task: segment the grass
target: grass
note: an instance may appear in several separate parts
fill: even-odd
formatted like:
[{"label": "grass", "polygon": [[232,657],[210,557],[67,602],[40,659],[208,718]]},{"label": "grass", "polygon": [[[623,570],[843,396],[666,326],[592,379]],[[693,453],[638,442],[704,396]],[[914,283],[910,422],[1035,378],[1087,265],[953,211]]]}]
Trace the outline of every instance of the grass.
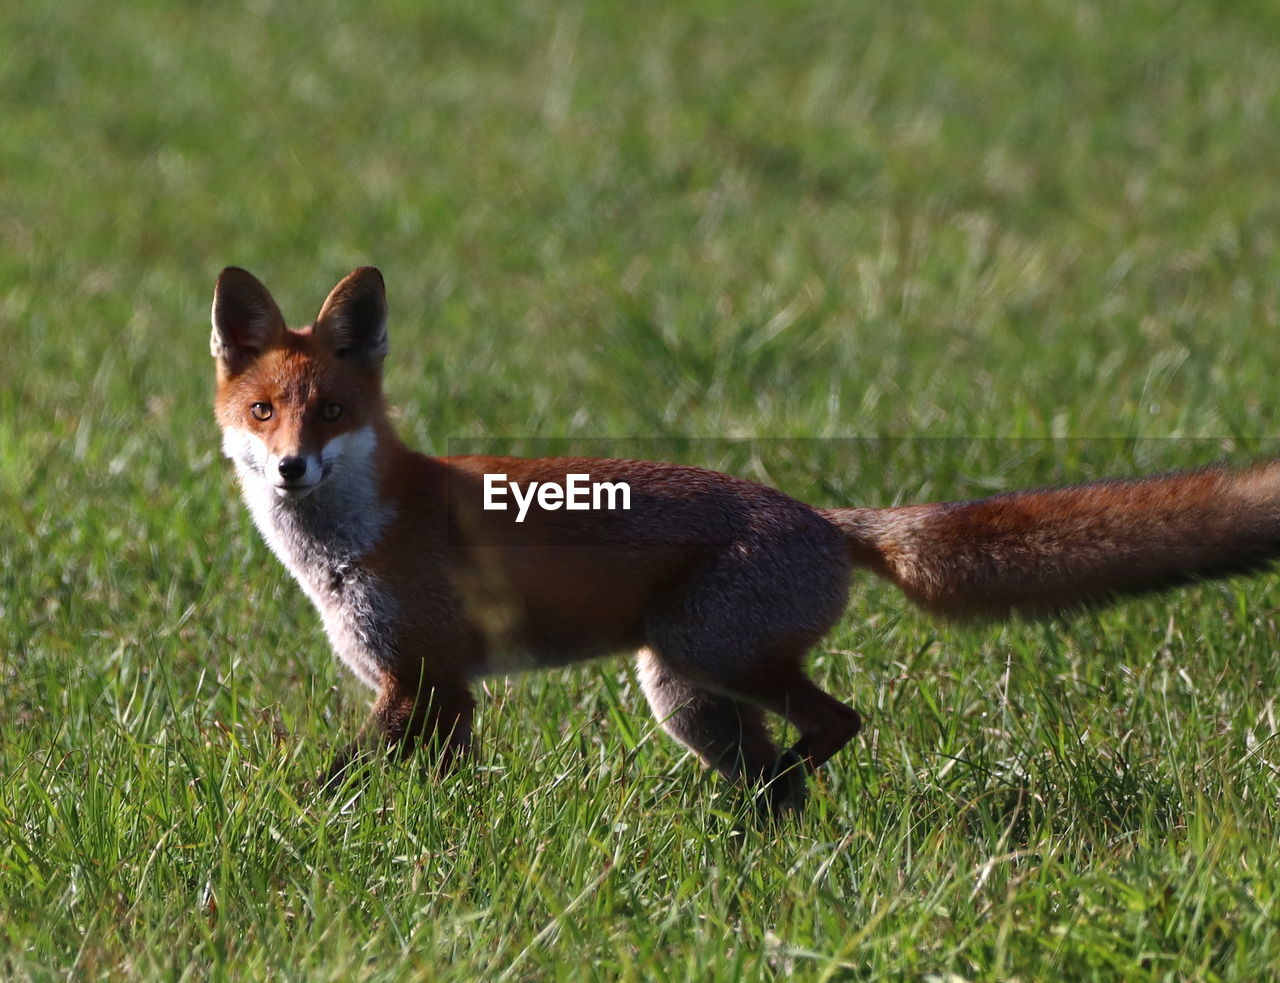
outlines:
[{"label": "grass", "polygon": [[943,498],[1273,454],[1280,282],[1280,18],[1269,3],[657,3],[347,4],[77,2],[0,11],[0,912],[0,977],[331,980],[1086,979],[1262,979],[1280,962],[1280,761],[1275,750],[1279,596],[1272,577],[1198,588],[1062,623],[959,628],[931,624],[883,585],[860,583],[846,621],[814,656],[815,675],[865,712],[865,735],[826,770],[804,815],[779,831],[748,824],[738,799],[657,733],[623,661],[486,684],[477,758],[439,785],[404,767],[376,770],[363,797],[318,801],[303,784],[358,722],[368,699],[334,666],[316,617],[257,537],[236,497],[211,416],[206,307],[218,268],[237,262],[266,280],[293,321],[308,319],[339,276],[366,261],[385,270],[394,313],[388,383],[404,434],[422,449],[574,450],[680,459],[760,478],[819,505]]}]

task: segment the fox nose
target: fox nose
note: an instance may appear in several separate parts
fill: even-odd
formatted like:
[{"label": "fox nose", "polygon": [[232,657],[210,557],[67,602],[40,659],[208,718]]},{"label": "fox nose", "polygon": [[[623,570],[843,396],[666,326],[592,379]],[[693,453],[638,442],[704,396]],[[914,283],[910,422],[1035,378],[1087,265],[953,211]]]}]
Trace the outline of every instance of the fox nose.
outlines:
[{"label": "fox nose", "polygon": [[287,482],[293,482],[300,478],[306,473],[307,465],[305,458],[300,456],[290,456],[279,459],[278,467],[280,476]]}]

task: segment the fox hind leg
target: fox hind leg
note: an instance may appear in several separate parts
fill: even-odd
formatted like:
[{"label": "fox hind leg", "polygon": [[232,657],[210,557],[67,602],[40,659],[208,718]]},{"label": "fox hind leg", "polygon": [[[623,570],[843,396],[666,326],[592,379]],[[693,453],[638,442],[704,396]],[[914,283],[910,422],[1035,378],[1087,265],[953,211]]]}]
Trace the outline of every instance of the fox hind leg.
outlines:
[{"label": "fox hind leg", "polygon": [[780,715],[796,728],[800,736],[788,755],[800,758],[810,770],[817,768],[848,743],[860,730],[860,715],[810,682],[804,671],[805,657],[841,617],[847,602],[851,569],[845,544],[831,534],[833,526],[804,512],[763,522],[714,556],[705,566],[690,575],[648,618],[646,640],[668,672],[695,687]]},{"label": "fox hind leg", "polygon": [[[771,792],[783,806],[798,799],[805,772],[816,769],[847,744],[861,729],[859,714],[818,687],[803,672],[806,655],[840,617],[847,594],[847,568],[835,563],[808,567],[798,582],[761,574],[759,570],[785,570],[797,566],[789,544],[757,543],[750,549],[730,551],[689,580],[666,604],[651,613],[645,630],[650,649],[640,660],[646,695],[668,731],[723,773],[754,782],[786,774],[785,785]],[[762,710],[779,715],[799,731],[796,744],[781,755],[767,734]]]},{"label": "fox hind leg", "polygon": [[803,805],[805,797],[805,777],[801,759],[790,752],[781,752],[769,734],[762,707],[694,684],[672,671],[654,651],[645,648],[638,657],[639,680],[648,702],[664,730],[674,739],[694,752],[705,764],[731,780],[762,788],[760,805],[774,814]]}]

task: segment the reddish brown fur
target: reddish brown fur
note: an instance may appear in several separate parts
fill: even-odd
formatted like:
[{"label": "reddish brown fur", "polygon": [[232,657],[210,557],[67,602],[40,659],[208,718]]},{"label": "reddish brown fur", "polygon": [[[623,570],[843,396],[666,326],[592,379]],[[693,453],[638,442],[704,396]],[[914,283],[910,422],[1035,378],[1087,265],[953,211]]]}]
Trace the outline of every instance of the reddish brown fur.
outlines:
[{"label": "reddish brown fur", "polygon": [[[1280,463],[1236,474],[1220,470],[1001,496],[983,501],[886,509],[813,509],[770,488],[701,469],[645,461],[470,457],[432,458],[410,451],[394,434],[383,403],[380,366],[385,343],[381,276],[365,268],[338,284],[312,330],[288,331],[264,288],[241,270],[224,272],[215,301],[215,353],[219,358],[218,418],[224,427],[246,427],[246,407],[266,391],[278,403],[282,440],[306,440],[316,401],[337,390],[352,406],[347,418],[375,428],[377,497],[392,517],[372,549],[337,570],[333,604],[342,606],[341,578],[354,572],[393,595],[397,615],[386,640],[375,645],[377,698],[363,735],[334,764],[335,777],[371,741],[407,750],[429,740],[447,761],[470,745],[471,679],[513,665],[550,665],[640,648],[640,680],[665,729],[726,775],[769,784],[768,803],[775,808],[798,802],[804,792],[800,764],[815,769],[858,733],[859,716],[805,678],[804,657],[841,616],[853,567],[865,567],[897,584],[914,601],[933,612],[961,616],[1056,611],[1193,579],[1255,568],[1280,553]],[[563,483],[568,472],[588,473],[594,481],[627,481],[633,490],[630,512],[530,511],[526,522],[480,508],[484,474],[500,472],[513,481]],[[781,756],[765,728],[764,711],[781,715],[799,730],[798,744]]]},{"label": "reddish brown fur", "polygon": [[929,610],[952,616],[1003,616],[1013,612],[1055,612],[1105,602],[1118,596],[1171,587],[1194,579],[1248,572],[1269,563],[1280,551],[1280,463],[1272,462],[1238,473],[1219,468],[1131,481],[1116,481],[1063,489],[1021,492],[974,502],[916,506],[894,509],[836,509],[825,513],[849,534],[856,560],[898,585],[914,601]]}]

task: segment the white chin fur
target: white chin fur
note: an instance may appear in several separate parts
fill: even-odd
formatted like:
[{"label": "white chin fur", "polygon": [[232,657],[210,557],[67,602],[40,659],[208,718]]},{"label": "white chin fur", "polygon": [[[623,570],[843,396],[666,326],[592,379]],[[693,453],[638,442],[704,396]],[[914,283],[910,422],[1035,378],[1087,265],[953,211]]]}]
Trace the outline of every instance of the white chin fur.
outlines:
[{"label": "white chin fur", "polygon": [[273,486],[273,490],[278,498],[285,500],[299,500],[307,497],[319,486],[320,480],[315,483],[303,486],[287,486],[277,485]]},{"label": "white chin fur", "polygon": [[306,471],[293,483],[281,483],[278,474],[281,455],[276,454],[254,433],[237,428],[227,428],[223,435],[223,451],[234,461],[249,504],[269,540],[273,540],[271,506],[300,501],[310,497],[324,485],[328,513],[344,519],[361,530],[355,538],[368,542],[381,529],[383,511],[378,503],[373,460],[377,443],[373,428],[366,427],[334,437],[316,453],[299,455],[306,463]]}]

